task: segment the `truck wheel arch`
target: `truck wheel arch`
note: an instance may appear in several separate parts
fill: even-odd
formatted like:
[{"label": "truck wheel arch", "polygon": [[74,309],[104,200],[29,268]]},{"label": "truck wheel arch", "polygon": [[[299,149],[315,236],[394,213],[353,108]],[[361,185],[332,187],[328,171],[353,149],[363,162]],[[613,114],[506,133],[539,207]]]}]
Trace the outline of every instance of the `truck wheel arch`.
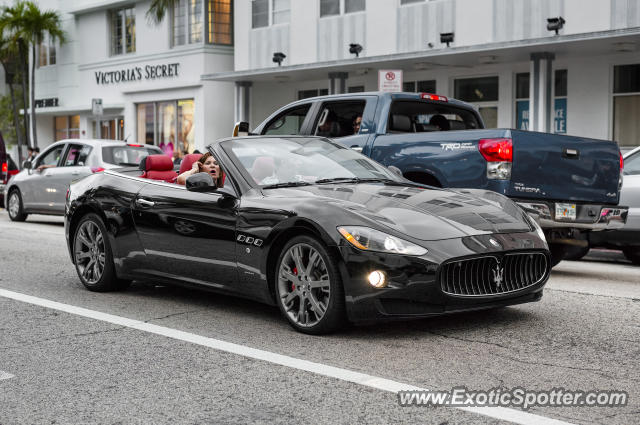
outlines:
[{"label": "truck wheel arch", "polygon": [[439,179],[431,173],[424,171],[407,171],[403,173],[404,177],[414,182],[440,188],[443,186]]}]

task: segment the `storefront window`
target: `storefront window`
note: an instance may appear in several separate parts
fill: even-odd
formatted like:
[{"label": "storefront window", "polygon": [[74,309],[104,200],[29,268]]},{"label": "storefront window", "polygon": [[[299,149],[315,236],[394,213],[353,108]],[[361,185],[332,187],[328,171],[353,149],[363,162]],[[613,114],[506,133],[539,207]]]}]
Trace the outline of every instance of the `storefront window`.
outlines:
[{"label": "storefront window", "polygon": [[529,130],[529,104],[530,82],[530,73],[518,73],[516,76],[516,84],[515,93],[516,91],[515,110],[516,121],[515,128],[522,130]]},{"label": "storefront window", "polygon": [[554,76],[554,125],[553,132],[557,134],[565,134],[567,130],[567,70],[556,70]]},{"label": "storefront window", "polygon": [[640,64],[614,66],[613,133],[613,137],[622,147],[634,147],[640,145],[640,109]]},{"label": "storefront window", "polygon": [[207,35],[206,42],[212,44],[232,44],[232,7],[231,0],[176,0],[173,4],[173,8],[171,21],[172,39],[173,46],[177,46],[203,42],[204,26],[204,16],[206,16],[207,22]]},{"label": "storefront window", "polygon": [[208,0],[208,43],[213,44],[218,44],[231,45],[233,32],[232,29],[232,4],[231,0]]},{"label": "storefront window", "polygon": [[194,99],[137,104],[137,122],[138,142],[156,145],[162,149],[164,153],[175,158],[181,158],[186,154],[191,153],[195,150]]},{"label": "storefront window", "polygon": [[486,128],[497,128],[498,106],[498,95],[499,79],[496,75],[495,77],[486,77],[457,79],[454,83],[454,98],[474,104],[482,117]]},{"label": "storefront window", "polygon": [[110,17],[111,21],[110,27],[111,35],[111,55],[117,55],[125,53],[132,53],[136,51],[135,26],[135,6],[111,11]]},{"label": "storefront window", "polygon": [[436,93],[436,80],[424,80],[420,81],[407,81],[403,82],[403,91],[406,92],[434,93]]},{"label": "storefront window", "polygon": [[66,139],[75,139],[80,138],[80,115],[74,115],[72,116],[57,116],[54,118],[55,132],[55,141]]}]

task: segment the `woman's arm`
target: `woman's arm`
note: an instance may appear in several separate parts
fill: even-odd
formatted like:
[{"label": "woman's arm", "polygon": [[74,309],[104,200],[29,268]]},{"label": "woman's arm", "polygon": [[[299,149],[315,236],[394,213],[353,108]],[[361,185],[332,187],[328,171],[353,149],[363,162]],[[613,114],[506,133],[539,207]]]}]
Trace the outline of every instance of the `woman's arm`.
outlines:
[{"label": "woman's arm", "polygon": [[200,163],[197,161],[193,164],[191,169],[179,175],[176,180],[177,184],[185,185],[188,177],[197,173],[200,172]]}]

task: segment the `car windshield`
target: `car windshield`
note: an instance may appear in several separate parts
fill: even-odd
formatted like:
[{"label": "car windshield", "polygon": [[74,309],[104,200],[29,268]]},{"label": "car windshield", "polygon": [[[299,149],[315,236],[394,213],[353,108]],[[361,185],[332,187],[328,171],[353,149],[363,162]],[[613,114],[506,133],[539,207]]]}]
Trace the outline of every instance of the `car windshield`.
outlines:
[{"label": "car windshield", "polygon": [[160,149],[152,147],[138,146],[125,145],[123,146],[106,146],[102,148],[102,153],[103,161],[107,163],[123,166],[136,166],[140,163],[141,159],[148,155],[159,154],[163,153]]},{"label": "car windshield", "polygon": [[353,182],[377,180],[400,182],[404,181],[385,167],[355,151],[344,147],[327,139],[301,138],[251,138],[230,140],[222,143],[223,149],[237,160],[256,183],[264,187],[353,181]]}]

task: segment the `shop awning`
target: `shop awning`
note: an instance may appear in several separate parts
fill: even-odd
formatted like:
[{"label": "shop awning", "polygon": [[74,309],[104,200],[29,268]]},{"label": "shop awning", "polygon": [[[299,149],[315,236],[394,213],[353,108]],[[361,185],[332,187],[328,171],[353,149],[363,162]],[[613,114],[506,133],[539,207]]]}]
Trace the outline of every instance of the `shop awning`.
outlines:
[{"label": "shop awning", "polygon": [[206,74],[201,76],[202,80],[223,81],[283,82],[288,81],[305,81],[326,79],[329,72],[347,72],[361,75],[377,69],[429,70],[452,67],[473,67],[483,64],[525,62],[530,60],[531,53],[544,51],[555,53],[557,58],[580,57],[614,53],[616,51],[631,51],[628,49],[640,49],[640,27],[576,34],[552,36],[541,38],[467,46],[433,49],[414,52],[364,57],[341,60],[256,69]]}]

